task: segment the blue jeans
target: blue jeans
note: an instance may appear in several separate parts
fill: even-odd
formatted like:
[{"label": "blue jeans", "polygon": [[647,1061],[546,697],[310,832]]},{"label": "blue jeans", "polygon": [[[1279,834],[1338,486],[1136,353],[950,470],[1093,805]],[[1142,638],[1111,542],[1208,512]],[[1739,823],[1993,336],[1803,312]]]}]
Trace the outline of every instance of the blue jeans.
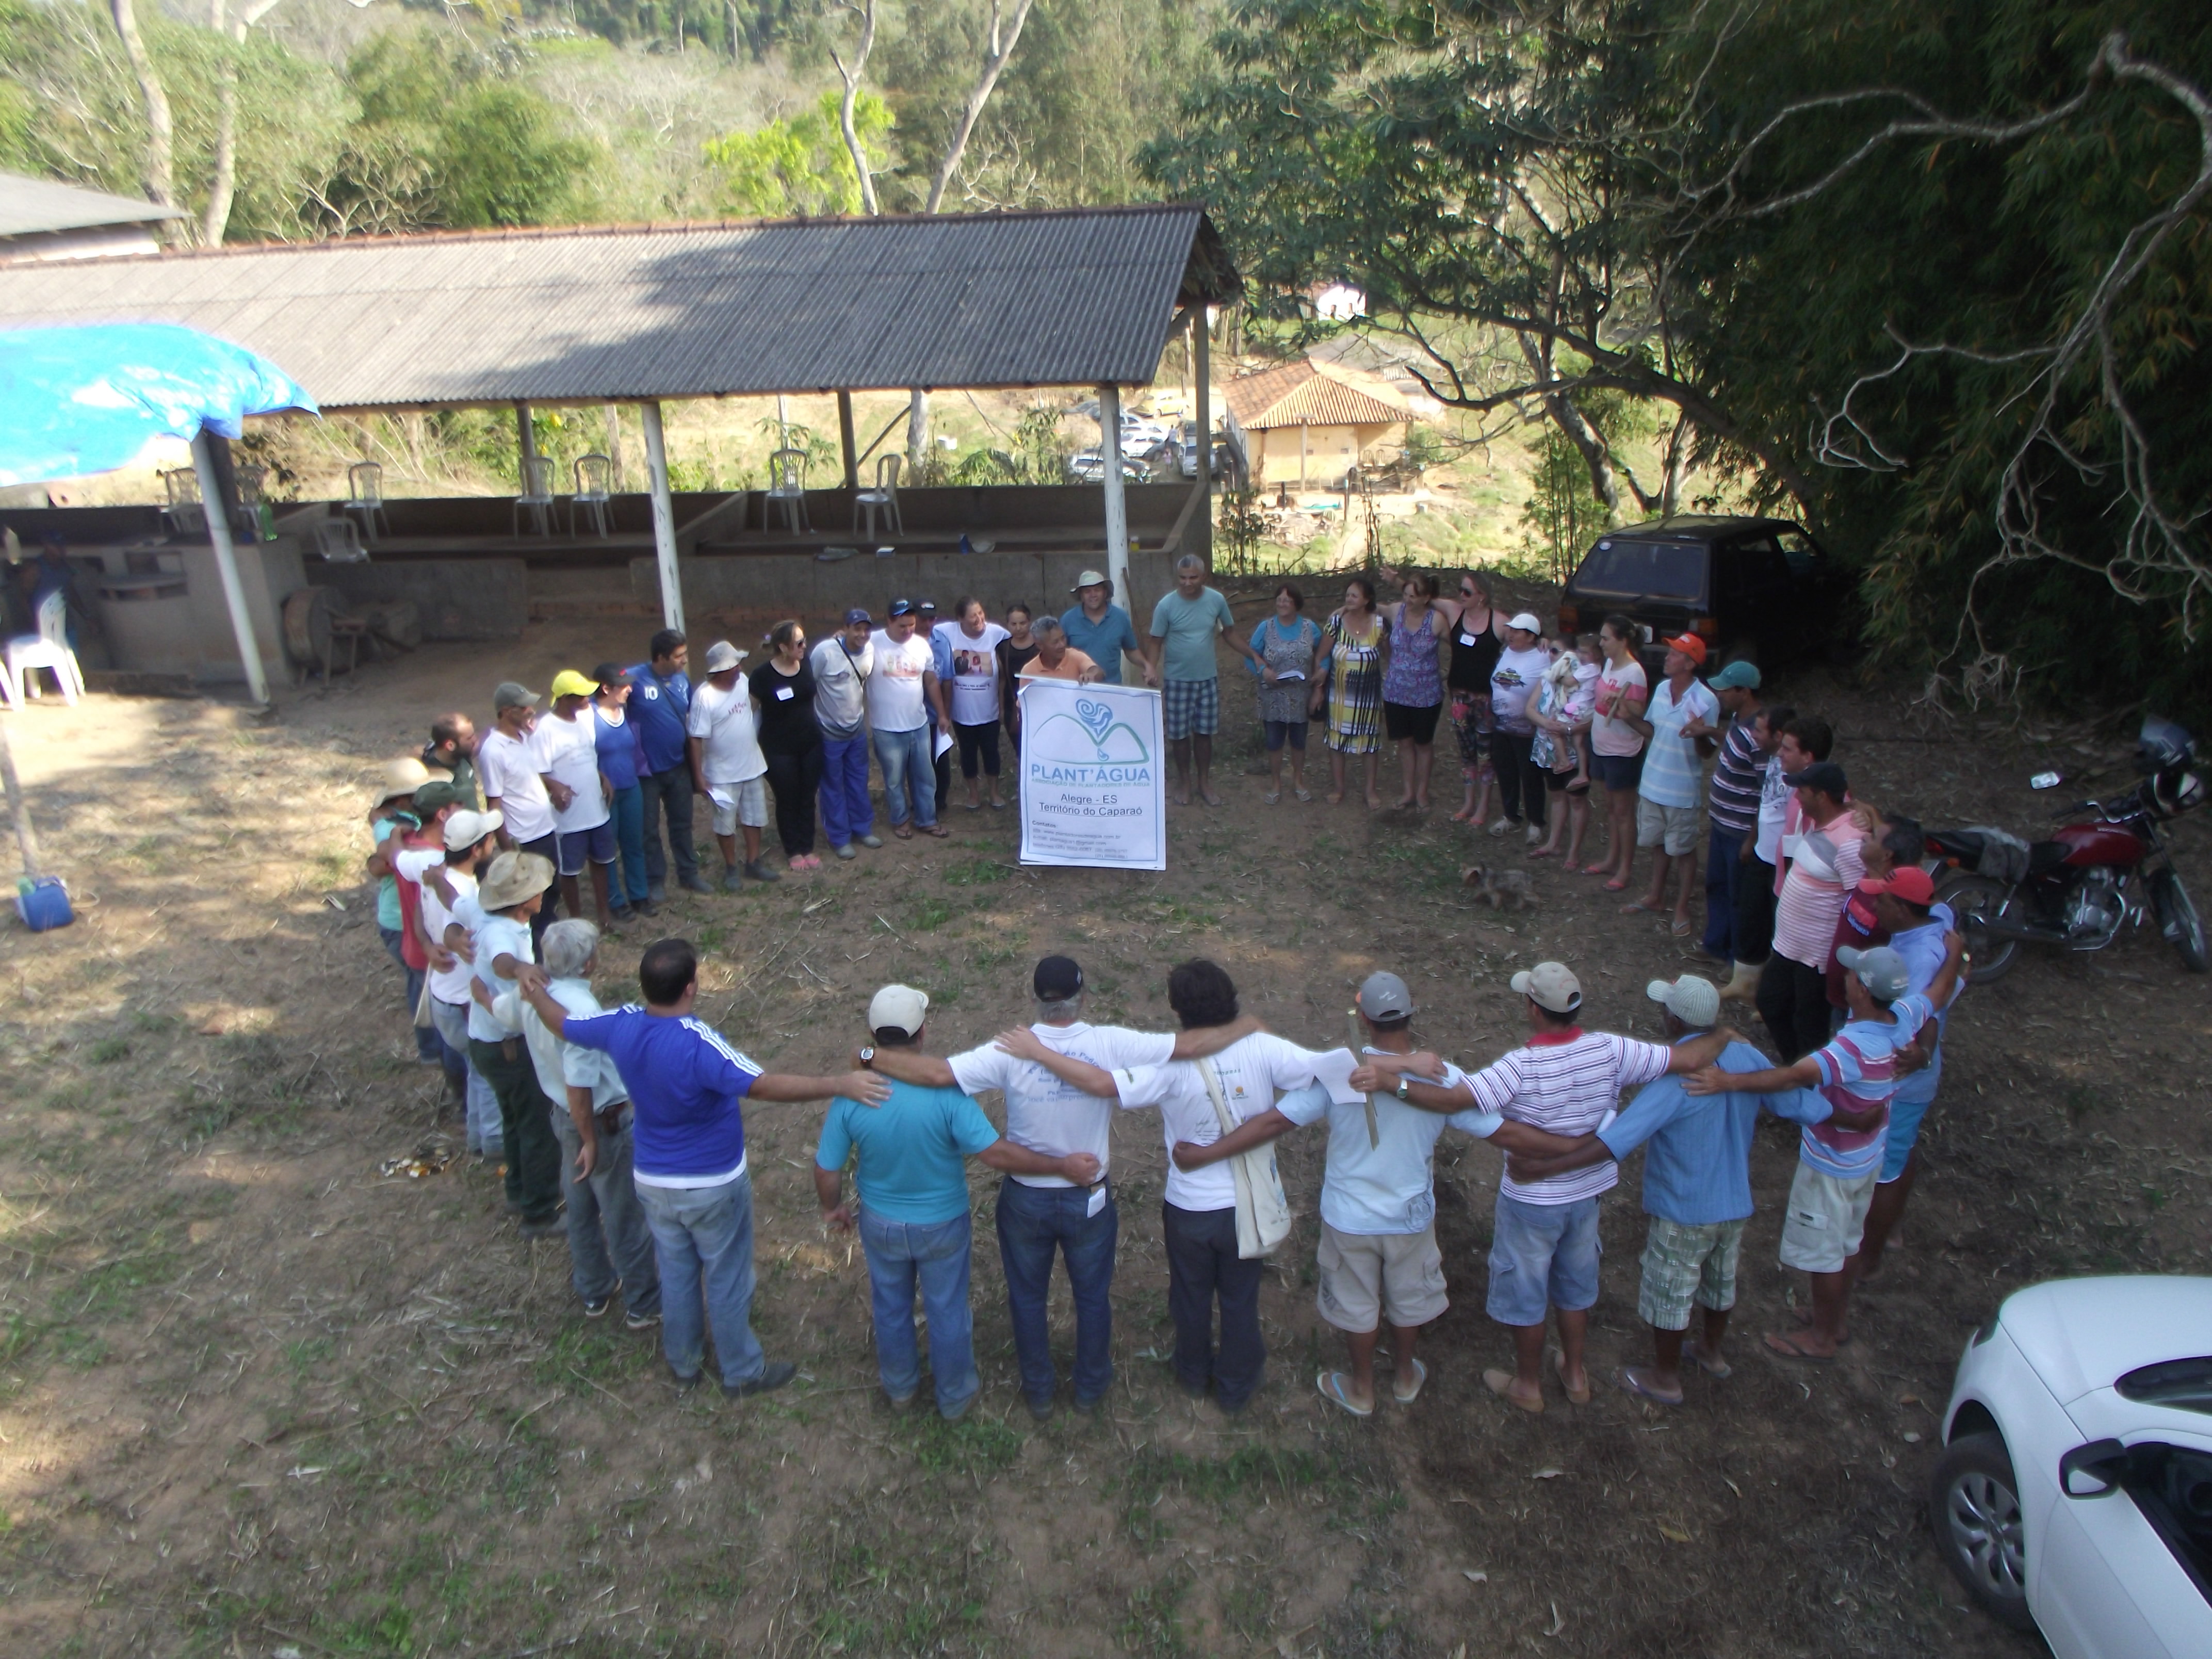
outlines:
[{"label": "blue jeans", "polygon": [[1743,833],[1710,826],[1705,876],[1707,915],[1702,943],[1707,952],[1730,962],[1744,959],[1742,952],[1735,949],[1735,884],[1748,867],[1739,861]]},{"label": "blue jeans", "polygon": [[911,818],[919,827],[930,828],[937,822],[936,777],[930,752],[933,738],[927,726],[908,732],[876,732],[872,734],[875,751],[884,775],[886,805],[893,827],[903,826]]},{"label": "blue jeans", "polygon": [[605,1300],[620,1285],[628,1313],[650,1316],[660,1310],[660,1288],[654,1243],[634,1181],[632,1136],[628,1126],[616,1136],[599,1135],[599,1163],[589,1180],[579,1180],[574,1165],[583,1141],[570,1111],[565,1105],[556,1106],[553,1121],[562,1150],[561,1183],[572,1263],[572,1282],[580,1297],[587,1303]]},{"label": "blue jeans", "polygon": [[615,790],[610,803],[611,819],[618,850],[617,860],[610,870],[611,902],[618,907],[626,901],[632,905],[645,902],[649,892],[644,833],[644,793],[640,786]]},{"label": "blue jeans", "polygon": [[465,1093],[467,1151],[497,1157],[503,1153],[503,1134],[497,1097],[489,1082],[468,1061],[467,1006],[443,1002],[434,994],[430,1004],[437,1030],[449,1049],[459,1054],[465,1071]]},{"label": "blue jeans", "polygon": [[[389,955],[401,969],[404,980],[405,1011],[410,1021],[420,1001],[427,971],[410,967],[404,960],[402,930],[380,927],[378,930]],[[434,1027],[417,1027],[415,1031],[419,1060],[444,1063],[443,1047]]]},{"label": "blue jeans", "polygon": [[1008,1176],[999,1189],[996,1221],[1023,1390],[1032,1405],[1047,1405],[1056,1393],[1057,1379],[1048,1342],[1047,1303],[1055,1249],[1064,1255],[1078,1328],[1073,1382],[1078,1403],[1087,1404],[1102,1397],[1112,1384],[1110,1291],[1118,1231],[1117,1209],[1109,1194],[1097,1215],[1085,1214],[1091,1195],[1085,1188],[1031,1187]]},{"label": "blue jeans", "polygon": [[872,832],[872,811],[868,789],[868,740],[863,734],[847,739],[825,738],[823,748],[823,773],[818,792],[818,803],[823,831],[832,848],[841,848]]},{"label": "blue jeans", "polygon": [[639,1184],[635,1190],[653,1237],[663,1292],[663,1352],[672,1370],[682,1378],[695,1376],[702,1366],[707,1331],[711,1327],[724,1384],[733,1387],[757,1379],[766,1371],[766,1356],[749,1322],[755,1285],[752,1197],[749,1174],[729,1182],[706,1188],[672,1188]]},{"label": "blue jeans", "polygon": [[888,1220],[862,1208],[857,1223],[871,1279],[873,1321],[880,1376],[885,1393],[901,1402],[915,1395],[920,1383],[920,1360],[914,1316],[917,1284],[926,1315],[936,1402],[941,1414],[951,1419],[963,1414],[981,1388],[974,1357],[969,1291],[972,1220],[967,1213],[941,1223],[920,1224]]}]

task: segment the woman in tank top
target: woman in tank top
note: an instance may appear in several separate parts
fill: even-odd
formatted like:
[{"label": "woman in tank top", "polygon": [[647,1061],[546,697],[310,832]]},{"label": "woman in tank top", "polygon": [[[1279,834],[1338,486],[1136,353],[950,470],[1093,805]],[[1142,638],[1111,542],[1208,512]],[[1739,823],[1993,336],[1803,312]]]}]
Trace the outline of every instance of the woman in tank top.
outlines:
[{"label": "woman in tank top", "polygon": [[1435,579],[1419,572],[1405,578],[1402,601],[1389,612],[1390,653],[1383,686],[1383,712],[1387,736],[1400,745],[1404,763],[1404,788],[1397,807],[1426,810],[1435,730],[1444,696],[1439,658],[1446,625],[1434,606],[1437,597]]}]

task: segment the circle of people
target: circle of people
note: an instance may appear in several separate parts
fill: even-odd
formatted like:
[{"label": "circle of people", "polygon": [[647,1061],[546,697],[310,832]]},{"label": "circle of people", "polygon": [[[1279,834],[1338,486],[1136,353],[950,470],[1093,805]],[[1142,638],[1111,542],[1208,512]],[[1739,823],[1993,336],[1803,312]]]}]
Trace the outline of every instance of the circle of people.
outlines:
[{"label": "circle of people", "polygon": [[[646,664],[555,676],[550,720],[526,686],[502,684],[482,742],[462,715],[441,719],[421,757],[389,763],[371,811],[380,933],[404,973],[422,1060],[442,1066],[478,1157],[503,1159],[507,1202],[526,1238],[566,1237],[583,1313],[660,1329],[665,1361],[680,1386],[701,1380],[711,1350],[726,1393],[750,1395],[791,1379],[752,1333],[753,1235],[743,1103],[829,1099],[813,1172],[825,1224],[856,1231],[869,1267],[880,1384],[896,1407],[913,1401],[923,1379],[914,1304],[922,1302],[935,1406],[957,1419],[979,1394],[969,1308],[969,1157],[1001,1172],[995,1217],[1024,1398],[1043,1419],[1060,1389],[1045,1315],[1056,1255],[1075,1310],[1073,1405],[1095,1411],[1112,1383],[1110,1293],[1119,1224],[1109,1161],[1113,1111],[1158,1108],[1170,1158],[1162,1210],[1177,1383],[1234,1415],[1262,1380],[1258,1285],[1291,1221],[1271,1143],[1296,1127],[1327,1121],[1316,1309],[1346,1339],[1346,1365],[1315,1379],[1334,1406],[1370,1416],[1384,1326],[1394,1401],[1411,1405],[1426,1380],[1417,1334],[1448,1305],[1434,1222],[1433,1147],[1447,1127],[1495,1143],[1506,1158],[1488,1249],[1488,1316],[1511,1331],[1513,1365],[1484,1370],[1486,1386],[1522,1410],[1543,1411],[1547,1370],[1572,1401],[1590,1398],[1583,1344],[1599,1285],[1598,1200],[1638,1146],[1648,1223],[1638,1301],[1655,1363],[1623,1368],[1620,1386],[1662,1406],[1681,1401],[1686,1366],[1722,1380],[1760,1110],[1802,1126],[1778,1260],[1811,1279],[1802,1322],[1763,1340],[1778,1359],[1826,1364],[1843,1342],[1851,1286],[1875,1273],[1912,1186],[1919,1131],[1941,1079],[1942,1033],[1966,968],[1963,943],[1920,864],[1917,826],[1852,799],[1826,721],[1761,705],[1757,668],[1735,663],[1702,682],[1703,641],[1668,640],[1660,685],[1649,688],[1626,619],[1546,649],[1534,616],[1498,617],[1471,574],[1453,608],[1417,575],[1388,620],[1360,578],[1316,641],[1288,583],[1248,644],[1273,756],[1301,756],[1304,726],[1268,712],[1285,686],[1327,718],[1334,763],[1373,749],[1375,702],[1406,746],[1419,746],[1388,675],[1394,633],[1443,634],[1427,665],[1448,690],[1468,788],[1460,818],[1527,832],[1532,858],[1557,850],[1547,794],[1567,803],[1574,861],[1591,778],[1607,789],[1618,855],[1586,868],[1624,891],[1640,845],[1656,866],[1638,909],[1686,920],[1701,786],[1707,791],[1705,950],[1733,975],[1652,981],[1665,1042],[1583,1030],[1580,983],[1554,961],[1512,975],[1530,1028],[1525,1044],[1475,1072],[1415,1047],[1407,981],[1380,971],[1358,988],[1343,1048],[1304,1048],[1243,1016],[1227,971],[1203,959],[1175,967],[1167,990],[1182,1030],[1154,1035],[1086,1023],[1081,967],[1050,956],[1032,974],[1033,1023],[959,1055],[927,1053],[927,994],[898,984],[876,993],[851,1070],[830,1076],[767,1073],[696,1014],[697,956],[684,939],[658,939],[639,960],[640,1002],[607,1011],[590,989],[609,923],[658,909],[669,862],[637,830],[665,810],[678,881],[711,892],[685,860],[694,787],[711,800],[728,884],[775,877],[759,860],[764,776],[784,804],[775,708],[810,704],[817,763],[789,774],[795,801],[817,792],[836,850],[873,845],[863,749],[848,792],[817,751],[872,740],[896,834],[931,830],[928,737],[950,726],[964,760],[995,761],[978,705],[958,700],[964,655],[1023,672],[1103,678],[1099,657],[1067,643],[1079,615],[1117,672],[1123,653],[1176,702],[1176,600],[1202,614],[1207,659],[1227,606],[1187,562],[1143,647],[1093,571],[1067,617],[999,629],[972,603],[926,634],[927,608],[900,599],[880,631],[862,611],[809,655],[796,623],[770,631],[771,664],[748,686],[736,647],[717,641],[692,687],[681,635],[655,635]],[[1722,1022],[1729,1000],[1754,1001],[1780,1065]],[[737,723],[768,766],[735,776],[716,740]],[[1183,692],[1185,740],[1219,704]],[[1463,683],[1460,651],[1490,659],[1481,692]],[[996,1089],[1006,1102],[1003,1134],[974,1099]],[[599,922],[580,919],[579,880],[590,871]],[[1407,759],[1408,801],[1421,804],[1426,764]],[[784,827],[793,868],[811,842]],[[604,813],[571,816],[595,790]]]}]

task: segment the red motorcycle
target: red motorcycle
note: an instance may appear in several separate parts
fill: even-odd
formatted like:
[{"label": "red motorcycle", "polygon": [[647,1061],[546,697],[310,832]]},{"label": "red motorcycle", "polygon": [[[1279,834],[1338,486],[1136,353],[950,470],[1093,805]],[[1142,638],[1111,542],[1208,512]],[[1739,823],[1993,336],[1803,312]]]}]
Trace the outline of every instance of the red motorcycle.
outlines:
[{"label": "red motorcycle", "polygon": [[2193,973],[2209,969],[2205,936],[2198,915],[2173,866],[2160,826],[2203,802],[2205,787],[2194,770],[2196,740],[2175,723],[2152,716],[2140,733],[2136,765],[2149,776],[2120,800],[2078,802],[2054,816],[2079,821],[2062,824],[2051,839],[2031,843],[1991,827],[1926,832],[1925,843],[1938,899],[1952,907],[1972,956],[1971,978],[1977,983],[1991,982],[2010,969],[2024,941],[2079,951],[2100,950],[2148,915]]}]

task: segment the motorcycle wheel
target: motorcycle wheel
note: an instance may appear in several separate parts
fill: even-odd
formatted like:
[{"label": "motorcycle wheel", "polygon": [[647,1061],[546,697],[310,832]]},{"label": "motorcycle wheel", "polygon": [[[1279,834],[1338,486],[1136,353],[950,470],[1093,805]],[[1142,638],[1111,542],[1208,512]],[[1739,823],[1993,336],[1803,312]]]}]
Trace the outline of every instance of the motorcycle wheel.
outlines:
[{"label": "motorcycle wheel", "polygon": [[2156,872],[2148,882],[2154,915],[2165,937],[2174,945],[2189,971],[2203,974],[2212,968],[2212,960],[2208,959],[2204,931],[2192,902],[2176,872],[2168,867]]},{"label": "motorcycle wheel", "polygon": [[2012,890],[1995,878],[1955,872],[1936,888],[1936,899],[1952,907],[1972,960],[1966,973],[1969,984],[1993,983],[2008,971],[2017,958],[2020,939],[1990,934],[1986,923],[2015,906]]}]

